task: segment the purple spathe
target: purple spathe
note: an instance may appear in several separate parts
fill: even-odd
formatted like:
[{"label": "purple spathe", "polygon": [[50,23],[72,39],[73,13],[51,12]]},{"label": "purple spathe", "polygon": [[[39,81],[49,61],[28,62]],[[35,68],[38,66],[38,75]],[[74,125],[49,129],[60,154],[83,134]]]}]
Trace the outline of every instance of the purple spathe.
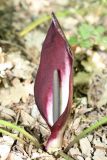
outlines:
[{"label": "purple spathe", "polygon": [[[71,51],[69,46],[61,29],[57,20],[54,16],[46,37],[44,41],[41,54],[41,58],[39,68],[36,76],[34,89],[35,101],[41,114],[45,120],[49,127],[51,131],[51,134],[47,142],[46,147],[47,150],[54,150],[55,148],[59,148],[62,142],[63,133],[65,128],[69,113],[72,102],[73,84],[73,60]],[[52,110],[53,104],[53,76],[54,70],[58,70],[59,75],[60,79],[60,83],[61,101],[61,111],[61,115],[60,115],[55,123],[53,121],[53,108]]]}]

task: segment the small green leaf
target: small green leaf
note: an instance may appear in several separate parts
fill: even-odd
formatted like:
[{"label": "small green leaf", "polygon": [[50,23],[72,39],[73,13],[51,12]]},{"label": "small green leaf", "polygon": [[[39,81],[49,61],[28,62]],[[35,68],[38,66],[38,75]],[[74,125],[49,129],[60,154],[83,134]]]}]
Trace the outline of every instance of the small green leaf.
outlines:
[{"label": "small green leaf", "polygon": [[103,36],[105,37],[102,37],[101,42],[101,44],[105,46],[106,48],[107,46],[107,36]]},{"label": "small green leaf", "polygon": [[99,36],[105,32],[105,28],[103,26],[99,26],[95,28],[94,31],[94,35],[98,35]]},{"label": "small green leaf", "polygon": [[81,40],[79,44],[80,44],[80,46],[84,48],[88,48],[92,46],[92,42],[91,41],[87,39],[88,40]]},{"label": "small green leaf", "polygon": [[94,28],[92,25],[86,24],[85,23],[80,26],[79,27],[79,31],[78,29],[79,33],[83,39],[87,39],[88,38],[93,34]]},{"label": "small green leaf", "polygon": [[78,41],[77,36],[74,36],[70,37],[68,41],[70,45],[73,45],[78,43]]},{"label": "small green leaf", "polygon": [[95,43],[100,45],[102,38],[102,36],[98,35],[96,35],[95,38]]}]

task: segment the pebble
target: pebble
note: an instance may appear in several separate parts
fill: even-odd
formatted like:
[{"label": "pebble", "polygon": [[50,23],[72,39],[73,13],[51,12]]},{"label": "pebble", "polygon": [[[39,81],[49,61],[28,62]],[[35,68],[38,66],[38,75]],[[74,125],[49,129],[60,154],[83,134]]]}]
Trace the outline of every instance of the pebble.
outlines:
[{"label": "pebble", "polygon": [[40,113],[38,109],[36,104],[35,103],[32,107],[31,112],[31,116],[36,119],[37,119]]},{"label": "pebble", "polygon": [[[0,140],[2,140],[0,144],[0,160],[6,160],[10,151],[12,146],[14,142],[14,141],[11,137],[7,136],[3,136]],[[7,142],[8,142],[8,143],[7,144]]]},{"label": "pebble", "polygon": [[78,148],[71,148],[69,151],[69,155],[72,156],[81,155],[81,153]]},{"label": "pebble", "polygon": [[84,154],[86,156],[91,156],[92,151],[93,153],[93,148],[92,148],[90,143],[87,137],[83,138],[80,140],[80,147],[83,155]]},{"label": "pebble", "polygon": [[93,160],[107,160],[107,157],[105,156],[106,152],[105,151],[100,149],[96,149],[96,151],[94,153]]},{"label": "pebble", "polygon": [[80,156],[77,156],[77,160],[84,160],[84,158]]}]

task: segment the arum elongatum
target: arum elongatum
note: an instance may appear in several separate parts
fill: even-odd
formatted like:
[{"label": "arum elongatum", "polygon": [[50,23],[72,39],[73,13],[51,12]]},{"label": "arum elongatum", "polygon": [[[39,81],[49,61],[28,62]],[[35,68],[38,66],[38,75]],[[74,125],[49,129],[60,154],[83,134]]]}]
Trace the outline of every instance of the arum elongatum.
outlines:
[{"label": "arum elongatum", "polygon": [[52,21],[46,37],[44,41],[41,54],[41,58],[39,68],[36,76],[34,90],[35,101],[42,116],[44,118],[50,129],[51,133],[48,139],[45,147],[47,151],[54,151],[61,147],[62,143],[63,134],[65,129],[68,117],[72,103],[73,83],[73,56],[72,54],[69,46],[62,30],[53,12],[52,14]]}]

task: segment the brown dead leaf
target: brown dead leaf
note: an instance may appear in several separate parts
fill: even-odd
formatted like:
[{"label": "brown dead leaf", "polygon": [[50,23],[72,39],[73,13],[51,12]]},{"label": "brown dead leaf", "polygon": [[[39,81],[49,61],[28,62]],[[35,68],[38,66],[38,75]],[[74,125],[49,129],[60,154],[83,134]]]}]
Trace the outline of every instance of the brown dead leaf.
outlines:
[{"label": "brown dead leaf", "polygon": [[77,129],[80,123],[81,119],[81,117],[77,118],[74,120],[74,122],[72,127],[75,131]]},{"label": "brown dead leaf", "polygon": [[14,118],[12,117],[16,117],[16,113],[11,109],[3,106],[0,106],[0,117],[4,119],[11,120]]},{"label": "brown dead leaf", "polygon": [[21,83],[18,79],[16,80],[15,78],[14,86],[7,88],[9,89],[3,88],[0,90],[0,96],[1,94],[0,99],[0,103],[4,106],[8,105],[12,105],[14,103],[19,103],[21,99],[23,102],[26,102],[27,98],[28,98],[29,94],[33,94],[33,83]]},{"label": "brown dead leaf", "polygon": [[13,76],[18,78],[25,79],[32,79],[32,73],[34,70],[34,66],[31,62],[30,64],[30,61],[26,60],[24,56],[22,56],[20,52],[14,52],[16,53],[12,53],[8,55],[7,60],[11,62],[13,65],[14,63],[14,69],[13,67],[12,72]]},{"label": "brown dead leaf", "polygon": [[23,110],[21,110],[21,114],[22,122],[25,126],[31,126],[29,127],[34,126],[35,123],[35,119],[32,117],[27,113]]},{"label": "brown dead leaf", "polygon": [[100,108],[101,106],[102,108],[102,106],[107,104],[107,71],[105,70],[101,71],[99,71],[93,75],[92,79],[89,86],[88,95],[88,103],[92,106],[96,106]]}]

